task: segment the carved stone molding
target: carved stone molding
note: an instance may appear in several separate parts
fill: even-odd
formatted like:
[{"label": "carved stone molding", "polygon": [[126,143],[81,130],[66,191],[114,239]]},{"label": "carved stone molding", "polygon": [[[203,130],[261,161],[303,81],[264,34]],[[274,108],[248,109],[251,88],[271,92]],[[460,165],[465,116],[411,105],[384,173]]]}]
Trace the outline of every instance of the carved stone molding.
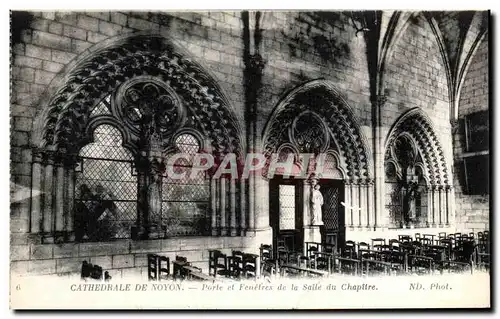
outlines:
[{"label": "carved stone molding", "polygon": [[428,180],[432,183],[439,184],[445,184],[449,183],[449,175],[443,149],[429,119],[424,115],[420,109],[413,109],[401,117],[392,129],[387,142],[388,147],[385,155],[386,161],[390,156],[389,151],[397,139],[402,134],[406,134],[412,137],[415,142],[420,154],[423,156],[422,161],[426,168]]},{"label": "carved stone molding", "polygon": [[261,73],[265,66],[266,62],[263,58],[259,53],[254,53],[256,54],[249,55],[248,59],[245,62],[246,67],[252,71],[253,72],[257,73]]},{"label": "carved stone molding", "polygon": [[214,80],[194,62],[178,54],[175,49],[162,38],[154,37],[138,37],[130,37],[126,42],[99,52],[94,56],[77,67],[68,75],[68,79],[53,97],[48,106],[49,110],[44,127],[44,140],[46,145],[52,145],[58,148],[65,147],[69,152],[74,151],[78,141],[83,140],[90,115],[90,111],[96,101],[113,92],[126,82],[140,76],[149,76],[165,83],[183,98],[190,115],[197,119],[198,126],[203,134],[210,137],[214,148],[222,152],[237,152],[241,147],[238,124],[235,116],[230,110],[227,102]]},{"label": "carved stone molding", "polygon": [[[336,143],[330,142],[327,149],[338,149],[339,154],[343,157],[344,169],[348,178],[369,177],[368,162],[368,156],[366,148],[358,126],[350,110],[335,96],[324,87],[317,85],[310,88],[288,98],[286,103],[280,107],[269,123],[263,140],[264,144],[264,151],[267,158],[278,149],[279,145],[286,143],[290,143],[289,130],[299,114],[313,110],[328,129],[328,132]],[[310,104],[314,101],[314,106]]]}]

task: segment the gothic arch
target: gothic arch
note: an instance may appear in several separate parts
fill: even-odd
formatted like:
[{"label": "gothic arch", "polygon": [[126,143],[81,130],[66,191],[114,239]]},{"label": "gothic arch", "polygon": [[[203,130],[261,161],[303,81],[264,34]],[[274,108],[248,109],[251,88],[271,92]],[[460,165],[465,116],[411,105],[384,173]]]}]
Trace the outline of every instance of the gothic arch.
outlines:
[{"label": "gothic arch", "polygon": [[[198,64],[185,55],[176,45],[159,35],[134,34],[120,39],[90,54],[63,76],[65,82],[52,95],[35,126],[38,130],[38,135],[34,139],[35,146],[63,150],[68,153],[75,152],[75,141],[85,138],[85,129],[88,124],[91,108],[96,101],[113,92],[123,83],[138,76],[150,77],[165,83],[183,98],[186,107],[204,135],[210,138],[214,151],[218,153],[241,152],[243,142],[240,129],[235,115],[226,97],[213,78]],[[53,83],[57,84],[61,81],[56,79]]]},{"label": "gothic arch", "polygon": [[366,139],[362,134],[349,105],[330,81],[320,79],[308,82],[292,90],[276,106],[267,123],[263,133],[263,149],[267,158],[278,149],[280,144],[290,142],[289,129],[295,121],[298,115],[305,111],[313,113],[322,121],[321,125],[327,128],[328,142],[327,149],[337,150],[341,157],[340,164],[346,173],[346,178],[355,179],[365,179],[371,177],[369,157]]},{"label": "gothic arch", "polygon": [[436,134],[431,119],[419,108],[413,108],[401,116],[395,123],[390,130],[385,143],[385,161],[390,158],[391,147],[397,138],[403,134],[411,136],[412,140],[416,142],[418,150],[425,164],[426,180],[435,185],[450,185],[448,167],[445,158],[442,146]]}]

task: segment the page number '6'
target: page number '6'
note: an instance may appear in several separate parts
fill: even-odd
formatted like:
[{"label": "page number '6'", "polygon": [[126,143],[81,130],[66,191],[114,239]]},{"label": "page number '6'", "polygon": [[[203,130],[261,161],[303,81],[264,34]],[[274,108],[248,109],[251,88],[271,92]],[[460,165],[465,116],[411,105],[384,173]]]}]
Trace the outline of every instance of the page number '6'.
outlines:
[{"label": "page number '6'", "polygon": [[21,287],[19,283],[17,286],[16,284],[16,290],[19,291],[21,290]]}]

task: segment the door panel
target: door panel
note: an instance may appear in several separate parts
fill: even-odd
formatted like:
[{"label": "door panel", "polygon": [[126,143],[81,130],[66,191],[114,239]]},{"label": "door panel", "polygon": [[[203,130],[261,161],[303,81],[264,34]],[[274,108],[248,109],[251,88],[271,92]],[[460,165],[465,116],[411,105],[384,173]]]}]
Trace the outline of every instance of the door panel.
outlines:
[{"label": "door panel", "polygon": [[301,180],[285,179],[278,177],[270,181],[270,224],[273,229],[273,247],[276,253],[277,247],[284,246],[290,251],[301,251],[303,245],[302,240],[303,235],[302,198],[303,183]]},{"label": "door panel", "polygon": [[324,225],[322,231],[322,243],[334,244],[337,249],[342,248],[345,242],[345,219],[344,208],[341,204],[344,199],[344,188],[343,181],[339,180],[321,180],[320,183],[321,188],[320,189],[324,199],[323,212],[323,221]]}]

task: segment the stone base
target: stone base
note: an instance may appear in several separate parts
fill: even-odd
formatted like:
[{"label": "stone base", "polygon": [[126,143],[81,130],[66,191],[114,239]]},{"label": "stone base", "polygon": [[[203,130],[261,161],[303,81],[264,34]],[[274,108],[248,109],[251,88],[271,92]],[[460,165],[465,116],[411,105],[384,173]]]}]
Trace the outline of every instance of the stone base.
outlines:
[{"label": "stone base", "polygon": [[306,252],[305,250],[306,248],[306,242],[312,242],[321,243],[322,241],[320,226],[304,226],[304,245],[303,243],[304,254],[305,256]]}]

